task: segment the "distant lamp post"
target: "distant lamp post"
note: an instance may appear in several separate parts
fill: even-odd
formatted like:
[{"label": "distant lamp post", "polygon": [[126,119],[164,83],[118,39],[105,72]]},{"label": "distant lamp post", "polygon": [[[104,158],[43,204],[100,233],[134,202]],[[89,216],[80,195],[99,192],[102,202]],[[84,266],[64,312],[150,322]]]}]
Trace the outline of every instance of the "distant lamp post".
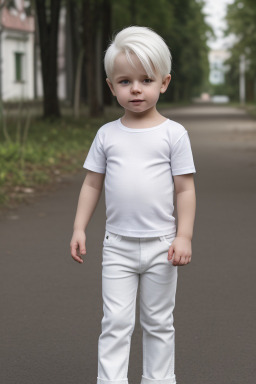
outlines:
[{"label": "distant lamp post", "polygon": [[246,84],[245,86],[245,77],[246,63],[245,56],[243,53],[240,57],[239,74],[240,72],[239,79],[239,88],[240,104],[243,105],[245,104]]}]

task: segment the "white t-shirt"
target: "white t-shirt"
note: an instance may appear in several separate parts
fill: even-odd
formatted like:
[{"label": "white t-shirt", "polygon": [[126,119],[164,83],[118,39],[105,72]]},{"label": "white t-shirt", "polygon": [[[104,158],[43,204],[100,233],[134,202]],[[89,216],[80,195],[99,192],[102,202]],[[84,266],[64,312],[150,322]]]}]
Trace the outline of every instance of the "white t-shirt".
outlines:
[{"label": "white t-shirt", "polygon": [[184,127],[175,121],[168,119],[159,125],[149,128],[129,128],[123,125],[120,119],[104,125],[98,130],[84,163],[83,167],[94,172],[105,173],[106,230],[125,236],[138,237],[153,237],[176,233],[176,226],[173,214],[174,207],[173,202],[174,185],[172,176],[196,172],[188,133]]}]

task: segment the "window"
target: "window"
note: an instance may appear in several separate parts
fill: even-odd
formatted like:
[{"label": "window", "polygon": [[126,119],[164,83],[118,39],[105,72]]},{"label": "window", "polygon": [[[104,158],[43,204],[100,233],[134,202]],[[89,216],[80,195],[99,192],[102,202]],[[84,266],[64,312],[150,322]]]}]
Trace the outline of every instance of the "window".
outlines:
[{"label": "window", "polygon": [[18,82],[22,82],[24,81],[23,76],[23,70],[24,54],[19,52],[15,52],[15,81]]}]

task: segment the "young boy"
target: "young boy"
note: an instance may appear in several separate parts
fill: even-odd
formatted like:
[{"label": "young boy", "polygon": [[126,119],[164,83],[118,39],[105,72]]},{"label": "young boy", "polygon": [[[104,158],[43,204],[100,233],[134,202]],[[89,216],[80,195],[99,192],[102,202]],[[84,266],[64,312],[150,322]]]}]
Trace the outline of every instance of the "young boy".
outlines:
[{"label": "young boy", "polygon": [[[103,244],[102,261],[102,287],[103,305],[102,332],[99,338],[98,349],[98,371],[97,384],[128,384],[127,376],[131,338],[134,329],[137,287],[140,280],[140,322],[143,332],[143,371],[141,384],[176,384],[176,377],[174,370],[175,334],[173,323],[177,277],[177,267],[188,264],[191,260],[191,249],[196,203],[193,175],[195,170],[189,137],[184,127],[176,122],[166,118],[157,111],[156,106],[160,94],[166,91],[171,79],[171,54],[163,39],[151,29],[143,27],[129,27],[118,33],[107,50],[104,61],[108,84],[112,93],[124,109],[122,118],[104,125],[98,130],[85,161],[84,166],[88,171],[80,193],[71,244],[71,254],[74,260],[82,264],[86,250],[86,238],[85,231],[99,199],[105,178],[106,217],[106,230]],[[173,199],[174,185],[177,199],[178,226],[177,231],[173,211]]]}]

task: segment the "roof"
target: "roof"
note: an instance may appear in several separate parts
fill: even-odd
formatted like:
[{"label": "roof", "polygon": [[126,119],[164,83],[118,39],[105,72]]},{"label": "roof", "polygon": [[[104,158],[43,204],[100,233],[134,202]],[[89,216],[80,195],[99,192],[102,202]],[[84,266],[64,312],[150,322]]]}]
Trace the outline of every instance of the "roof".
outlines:
[{"label": "roof", "polygon": [[2,28],[16,30],[28,32],[34,32],[35,28],[35,26],[34,17],[27,17],[23,9],[21,10],[12,9],[8,10],[5,6],[2,10],[1,15],[1,22]]}]

